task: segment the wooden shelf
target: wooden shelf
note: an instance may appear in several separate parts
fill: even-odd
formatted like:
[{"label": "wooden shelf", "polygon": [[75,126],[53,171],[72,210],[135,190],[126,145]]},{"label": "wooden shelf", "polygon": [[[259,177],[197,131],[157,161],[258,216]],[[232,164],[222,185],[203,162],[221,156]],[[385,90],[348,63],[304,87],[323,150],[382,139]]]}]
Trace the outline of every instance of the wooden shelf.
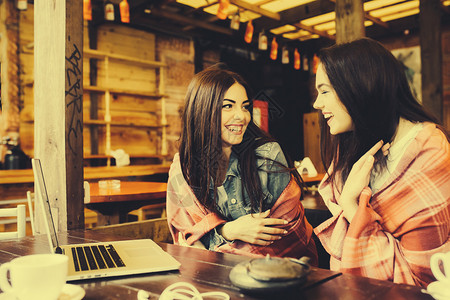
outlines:
[{"label": "wooden shelf", "polygon": [[92,92],[104,93],[108,91],[112,94],[118,94],[130,96],[139,96],[148,98],[159,99],[165,97],[167,97],[167,95],[160,94],[152,92],[140,91],[132,90],[118,89],[110,88],[95,86],[83,86],[83,90],[85,91]]},{"label": "wooden shelf", "polygon": [[[93,58],[103,62],[103,71],[105,75],[105,79],[100,86],[87,85],[83,86],[85,92],[104,94],[104,120],[85,120],[83,124],[89,126],[104,126],[105,130],[104,134],[105,138],[105,149],[104,153],[110,154],[112,149],[111,140],[111,126],[119,127],[140,128],[147,128],[153,130],[157,130],[161,132],[161,143],[157,152],[163,156],[167,155],[167,139],[166,128],[169,126],[166,118],[165,97],[165,70],[167,66],[164,62],[153,61],[104,52],[92,49],[83,49],[84,58]],[[124,118],[129,122],[123,122],[111,121],[111,104],[113,100],[111,95],[121,95],[139,97],[143,99],[157,100],[160,103],[157,109],[160,113],[159,120],[161,121],[155,123],[151,118],[131,119]],[[151,72],[155,74],[156,78],[155,82],[157,85],[150,91],[145,91],[138,89],[131,89],[127,84],[115,83],[113,88],[109,80],[108,74],[112,72],[110,64],[113,60],[123,63],[123,68],[128,69],[133,67],[129,65],[137,65],[145,70],[152,69]],[[112,156],[105,156],[106,160],[109,167]],[[136,123],[132,121],[140,120]],[[90,127],[95,129],[97,127]],[[118,66],[117,64],[112,66]]]},{"label": "wooden shelf", "polygon": [[132,63],[137,65],[141,65],[147,67],[159,68],[163,67],[167,67],[167,65],[161,62],[138,59],[115,54],[104,52],[92,49],[87,49],[86,47],[83,51],[84,57],[90,58],[101,59],[103,59],[102,60],[107,58],[124,62],[128,63]]},{"label": "wooden shelf", "polygon": [[162,128],[170,126],[166,124],[165,125],[161,124],[160,125],[150,124],[138,124],[134,123],[114,122],[109,122],[102,120],[84,120],[83,123],[87,125],[105,125],[109,124],[110,126],[125,127],[135,127],[150,128],[157,129]]}]

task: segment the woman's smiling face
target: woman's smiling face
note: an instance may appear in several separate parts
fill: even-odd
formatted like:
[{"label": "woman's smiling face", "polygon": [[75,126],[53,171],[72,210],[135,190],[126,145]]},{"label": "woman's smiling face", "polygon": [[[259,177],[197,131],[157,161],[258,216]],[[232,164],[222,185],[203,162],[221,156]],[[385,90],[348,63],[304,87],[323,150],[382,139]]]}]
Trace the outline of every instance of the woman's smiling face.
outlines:
[{"label": "woman's smiling face", "polygon": [[317,68],[316,79],[316,88],[318,95],[313,105],[314,109],[320,109],[325,119],[327,119],[327,123],[330,128],[330,134],[335,135],[354,130],[354,125],[352,119],[347,110],[340,100],[331,84],[323,66],[321,62]]},{"label": "woman's smiling face", "polygon": [[225,92],[222,108],[222,123],[221,121],[223,147],[231,147],[232,145],[236,145],[242,142],[245,131],[251,119],[249,108],[250,104],[245,88],[240,83],[235,83]]}]

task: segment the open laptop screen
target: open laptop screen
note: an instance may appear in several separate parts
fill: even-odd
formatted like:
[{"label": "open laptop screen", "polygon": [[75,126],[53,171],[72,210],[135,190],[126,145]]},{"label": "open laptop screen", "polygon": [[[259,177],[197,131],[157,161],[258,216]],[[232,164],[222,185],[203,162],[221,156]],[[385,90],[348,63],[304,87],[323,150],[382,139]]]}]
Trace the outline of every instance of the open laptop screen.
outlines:
[{"label": "open laptop screen", "polygon": [[35,185],[35,191],[37,196],[39,196],[38,193],[39,191],[42,201],[37,200],[44,205],[41,206],[41,208],[44,212],[43,217],[44,215],[44,221],[46,228],[49,232],[48,233],[51,238],[50,242],[51,242],[52,251],[55,251],[55,253],[63,253],[59,245],[56,232],[56,229],[54,225],[54,221],[51,212],[51,208],[45,183],[44,176],[41,164],[40,159],[34,158],[32,160],[32,165],[36,180],[37,180],[37,188]]}]

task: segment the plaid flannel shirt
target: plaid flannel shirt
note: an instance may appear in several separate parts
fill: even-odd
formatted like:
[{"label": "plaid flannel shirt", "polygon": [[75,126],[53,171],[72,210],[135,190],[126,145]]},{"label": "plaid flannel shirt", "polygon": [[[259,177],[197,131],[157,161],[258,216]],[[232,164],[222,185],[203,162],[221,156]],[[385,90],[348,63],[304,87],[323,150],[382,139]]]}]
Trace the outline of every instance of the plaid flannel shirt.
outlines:
[{"label": "plaid flannel shirt", "polygon": [[342,208],[336,203],[340,193],[324,178],[319,187],[319,191],[333,216],[315,228],[315,232],[320,239],[325,249],[331,254],[330,267],[333,270],[401,283],[424,286],[435,280],[430,269],[430,258],[434,253],[450,251],[449,235],[450,231],[450,146],[444,134],[433,124],[425,123],[423,128],[408,147],[396,169],[379,190],[375,194],[363,192],[360,197],[359,207],[350,225],[342,214]]}]

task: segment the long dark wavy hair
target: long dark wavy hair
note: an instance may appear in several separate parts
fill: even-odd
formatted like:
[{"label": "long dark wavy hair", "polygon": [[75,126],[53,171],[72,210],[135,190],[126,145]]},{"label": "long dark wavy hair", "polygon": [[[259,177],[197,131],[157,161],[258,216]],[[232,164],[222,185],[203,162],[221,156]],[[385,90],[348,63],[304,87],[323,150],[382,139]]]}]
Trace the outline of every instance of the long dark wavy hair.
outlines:
[{"label": "long dark wavy hair", "polygon": [[[216,198],[217,190],[217,183],[220,160],[222,156],[221,118],[224,95],[233,84],[240,83],[246,90],[251,103],[250,90],[246,82],[237,74],[227,69],[225,64],[219,63],[196,74],[189,85],[185,99],[185,105],[182,117],[182,127],[179,150],[180,160],[183,176],[192,189],[199,202],[208,209],[219,214]],[[262,130],[254,123],[252,118],[248,125],[241,144],[232,146],[233,153],[238,157],[241,176],[244,188],[251,201],[252,212],[261,212],[263,208],[263,195],[256,162],[257,156],[254,149],[268,142],[275,142],[274,138]],[[291,160],[286,155],[288,166],[282,166],[283,171],[290,171],[293,175],[299,186],[304,187],[302,179],[294,168]],[[209,195],[211,184],[214,188],[213,195]],[[252,112],[252,105],[250,105],[250,112]]]},{"label": "long dark wavy hair", "polygon": [[[448,134],[437,119],[425,110],[417,101],[411,91],[402,65],[391,53],[378,42],[368,38],[364,38],[347,43],[336,45],[320,50],[319,58],[329,79],[339,99],[346,108],[354,124],[354,130],[333,136],[331,135],[323,117],[321,117],[321,154],[323,163],[326,171],[333,162],[333,170],[328,179],[337,185],[336,174],[341,173],[342,184],[344,184],[354,163],[372,147],[377,141],[391,142],[396,132],[401,117],[412,122],[431,122],[436,124],[444,133],[449,138]],[[375,167],[379,169],[386,167],[386,157],[379,151],[375,156]]]}]

